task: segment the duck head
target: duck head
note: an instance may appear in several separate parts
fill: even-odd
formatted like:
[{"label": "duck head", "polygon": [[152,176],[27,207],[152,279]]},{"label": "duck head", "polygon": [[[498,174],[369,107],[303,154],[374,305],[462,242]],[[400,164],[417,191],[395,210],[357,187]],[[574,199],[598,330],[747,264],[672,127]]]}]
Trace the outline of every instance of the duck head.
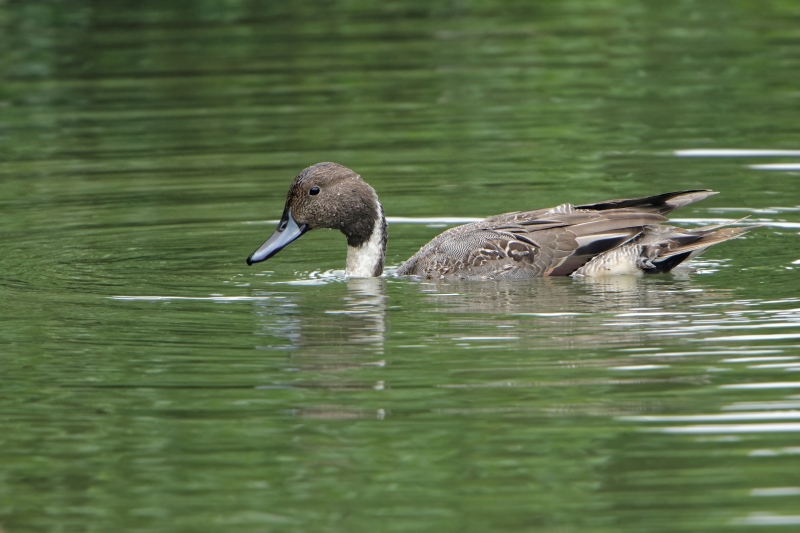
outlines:
[{"label": "duck head", "polygon": [[346,275],[357,277],[379,276],[383,268],[386,240],[386,224],[382,209],[375,191],[352,170],[336,163],[326,162],[308,167],[296,177],[290,187],[282,216],[278,227],[269,239],[247,258],[248,265],[267,260],[308,231],[323,228],[338,229],[348,238],[348,257]]}]

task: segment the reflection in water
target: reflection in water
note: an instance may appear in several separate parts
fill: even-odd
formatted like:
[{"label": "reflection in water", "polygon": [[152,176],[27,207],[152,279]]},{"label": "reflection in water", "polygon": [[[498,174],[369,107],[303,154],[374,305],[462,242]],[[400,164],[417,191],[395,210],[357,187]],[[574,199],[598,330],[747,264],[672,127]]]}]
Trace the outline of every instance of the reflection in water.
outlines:
[{"label": "reflection in water", "polygon": [[377,278],[355,278],[347,280],[347,287],[350,294],[347,298],[346,309],[342,311],[326,311],[327,314],[339,314],[351,317],[345,330],[348,337],[347,342],[352,344],[365,345],[371,347],[375,354],[383,354],[386,328],[385,321],[386,307],[385,280]]},{"label": "reflection in water", "polygon": [[[428,295],[429,310],[447,315],[452,341],[466,350],[500,344],[530,350],[611,348],[624,345],[627,349],[651,345],[654,332],[660,329],[691,323],[694,315],[709,316],[706,310],[686,311],[686,307],[726,301],[730,295],[728,291],[704,287],[695,281],[675,276],[654,278],[627,276],[605,278],[568,279],[542,278],[523,283],[507,282],[469,283],[420,283],[419,290]],[[487,314],[491,316],[496,330],[478,335]],[[670,311],[680,306],[682,311]]]},{"label": "reflection in water", "polygon": [[260,349],[271,350],[282,350],[291,349],[302,338],[300,320],[294,309],[296,305],[292,300],[291,296],[273,293],[257,292],[253,306],[255,315],[261,319],[256,322],[259,328],[255,333],[256,338],[266,337],[270,339],[270,343],[256,346]]},{"label": "reflection in water", "polygon": [[[346,286],[346,293],[333,302],[318,301],[306,302],[301,295],[287,296],[284,303],[276,305],[276,300],[256,302],[256,311],[261,329],[265,334],[283,339],[289,343],[264,349],[291,350],[289,365],[283,369],[294,377],[287,383],[273,383],[259,388],[324,389],[337,392],[368,391],[382,391],[386,386],[384,379],[365,379],[364,374],[375,374],[386,365],[383,359],[386,328],[386,280],[378,278],[350,279],[343,283],[332,283],[324,286],[336,289]],[[385,412],[381,407],[373,410],[326,403],[318,405],[306,405],[301,409],[292,409],[291,414],[302,417],[347,419],[364,418],[384,418]],[[323,310],[332,304],[337,307]]]},{"label": "reflection in water", "polygon": [[[308,309],[311,304],[330,304],[331,302],[310,302],[307,292],[274,295],[269,299],[260,299],[254,302],[262,334],[286,340],[288,344],[261,346],[265,349],[287,349],[307,353],[303,348],[313,348],[320,349],[313,356],[337,361],[355,359],[383,354],[386,328],[385,321],[386,304],[385,280],[378,278],[350,279],[344,284],[328,284],[333,287],[344,285],[348,292],[338,300],[342,308],[321,310],[317,308]],[[262,297],[269,293],[257,293]]]},{"label": "reflection in water", "polygon": [[[514,359],[512,365],[473,364],[451,371],[458,379],[437,386],[449,390],[558,390],[564,387],[588,391],[601,387],[618,390],[686,385],[698,386],[709,385],[721,390],[800,389],[800,382],[783,380],[757,383],[730,383],[730,377],[745,363],[748,369],[770,372],[797,372],[795,346],[780,342],[796,338],[800,329],[800,313],[796,298],[760,301],[732,299],[730,290],[702,285],[696,276],[649,277],[621,277],[575,280],[547,278],[526,283],[421,283],[419,290],[429,296],[430,311],[447,316],[450,349],[472,350],[496,358],[503,352],[515,351],[527,354]],[[629,415],[675,410],[674,401],[664,402],[653,396],[645,401],[581,402],[542,409],[523,404],[492,411],[498,414],[526,413],[555,416],[623,416],[619,421],[636,424],[641,429],[672,434],[723,434],[793,432],[800,430],[798,423],[785,421],[799,418],[789,397],[751,409],[768,412],[721,415],[710,405],[679,416],[633,416]],[[584,370],[605,368],[610,374],[577,380],[568,370]],[[446,411],[461,415],[488,413],[489,406],[477,405],[471,409]],[[496,332],[481,326],[489,314]],[[436,345],[436,339],[422,337],[420,341],[430,347]],[[680,422],[703,421],[700,425],[674,426]],[[669,427],[652,428],[658,422],[673,422]],[[759,330],[771,332],[778,328],[782,333],[750,334]],[[711,341],[716,341],[711,349],[697,349]],[[556,351],[561,357],[546,357]],[[678,342],[686,349],[675,349]],[[720,382],[728,374],[728,383]],[[723,423],[735,420],[740,424]]]},{"label": "reflection in water", "polygon": [[690,283],[688,277],[678,273],[668,278],[652,279],[635,276],[616,276],[604,278],[539,278],[525,283],[517,282],[486,282],[420,283],[421,291],[433,297],[440,303],[439,309],[446,312],[507,313],[518,315],[545,316],[549,314],[555,316],[610,313],[645,308],[666,308],[678,303],[686,303],[687,299],[697,301],[718,301],[724,291],[706,289],[694,282]]},{"label": "reflection in water", "polygon": [[[639,337],[642,343],[657,341],[658,337],[690,337],[698,341],[740,341],[797,339],[800,317],[796,308],[769,308],[769,304],[793,305],[797,299],[791,298],[773,302],[743,301],[731,300],[731,290],[703,286],[687,277],[683,279],[677,276],[655,279],[627,276],[608,278],[590,278],[577,280],[545,278],[527,283],[421,283],[420,290],[429,296],[431,310],[452,315],[451,322],[466,324],[480,322],[468,315],[502,314],[504,326],[523,328],[513,334],[515,339],[534,336],[541,342],[543,331],[553,338],[560,333],[566,336],[564,347],[593,347],[626,343],[631,350]],[[738,330],[746,331],[748,335],[730,334]],[[746,349],[743,354],[756,353]]]}]

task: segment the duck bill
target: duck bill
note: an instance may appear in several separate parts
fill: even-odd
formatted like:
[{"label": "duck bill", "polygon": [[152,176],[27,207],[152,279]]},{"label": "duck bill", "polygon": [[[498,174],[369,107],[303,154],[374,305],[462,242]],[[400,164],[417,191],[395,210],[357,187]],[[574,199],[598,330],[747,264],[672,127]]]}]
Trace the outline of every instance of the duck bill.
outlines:
[{"label": "duck bill", "polygon": [[308,226],[305,224],[298,225],[291,215],[291,210],[287,208],[284,212],[278,227],[270,238],[260,247],[247,258],[247,264],[251,265],[258,262],[264,261],[272,257],[289,244],[303,235],[308,230]]}]

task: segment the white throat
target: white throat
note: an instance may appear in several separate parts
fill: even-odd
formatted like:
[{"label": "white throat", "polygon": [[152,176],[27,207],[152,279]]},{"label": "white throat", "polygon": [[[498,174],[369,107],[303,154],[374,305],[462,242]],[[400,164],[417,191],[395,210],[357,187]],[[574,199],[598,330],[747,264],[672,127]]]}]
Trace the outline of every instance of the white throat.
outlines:
[{"label": "white throat", "polygon": [[375,221],[370,238],[360,246],[348,246],[345,274],[346,277],[361,278],[377,277],[381,275],[384,266],[386,242],[386,223],[382,206],[377,203],[379,216]]}]

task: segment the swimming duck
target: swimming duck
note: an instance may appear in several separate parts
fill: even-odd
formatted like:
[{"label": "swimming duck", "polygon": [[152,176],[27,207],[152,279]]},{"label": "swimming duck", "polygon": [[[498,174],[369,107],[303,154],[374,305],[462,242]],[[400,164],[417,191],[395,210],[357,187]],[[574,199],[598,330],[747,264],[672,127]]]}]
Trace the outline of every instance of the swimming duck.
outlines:
[{"label": "swimming duck", "polygon": [[[633,199],[621,199],[576,206],[567,203],[551,208],[502,214],[447,230],[424,246],[396,271],[398,276],[415,276],[427,279],[518,279],[545,276],[597,276],[615,274],[663,273],[700,254],[710,246],[742,235],[750,228],[735,228],[722,225],[685,229],[664,225],[667,213],[717,193],[709,190],[686,190]],[[346,237],[348,246],[345,275],[351,277],[379,277],[383,272],[387,239],[387,222],[376,192],[352,170],[336,163],[324,162],[306,168],[294,180],[290,187],[282,217],[273,235],[246,259],[249,265],[267,260],[308,231],[321,228],[339,229]]]}]

